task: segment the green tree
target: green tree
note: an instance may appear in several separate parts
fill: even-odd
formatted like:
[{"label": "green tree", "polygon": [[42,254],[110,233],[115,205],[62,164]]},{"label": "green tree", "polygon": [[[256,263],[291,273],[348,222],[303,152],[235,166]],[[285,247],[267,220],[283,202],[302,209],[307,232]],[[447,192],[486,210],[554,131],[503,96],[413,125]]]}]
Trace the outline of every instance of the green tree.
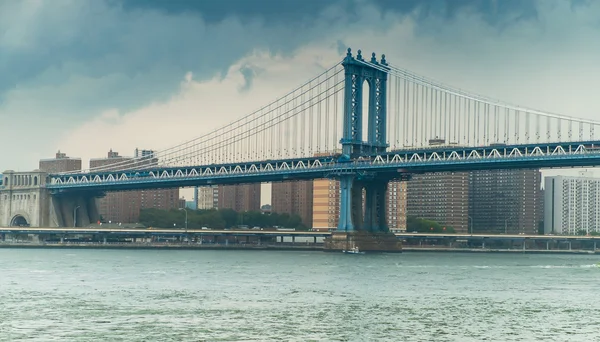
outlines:
[{"label": "green tree", "polygon": [[407,216],[407,231],[411,232],[415,231],[419,233],[440,233],[438,234],[447,233],[455,233],[455,230],[451,227],[442,226],[437,222],[413,216]]},{"label": "green tree", "polygon": [[231,209],[220,209],[218,211],[222,219],[224,220],[225,224],[225,228],[229,228],[234,227],[237,223],[238,225],[238,213],[235,211]]}]

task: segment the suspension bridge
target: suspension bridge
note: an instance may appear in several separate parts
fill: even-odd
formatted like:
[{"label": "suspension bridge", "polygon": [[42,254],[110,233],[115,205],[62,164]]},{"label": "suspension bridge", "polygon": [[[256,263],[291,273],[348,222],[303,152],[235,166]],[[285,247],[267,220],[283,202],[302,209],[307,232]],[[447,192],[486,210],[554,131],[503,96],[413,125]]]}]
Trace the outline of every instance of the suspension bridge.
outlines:
[{"label": "suspension bridge", "polygon": [[[600,165],[600,141],[596,140],[595,131],[600,122],[523,107],[462,90],[418,75],[389,63],[384,55],[378,60],[374,52],[370,58],[364,58],[360,50],[354,56],[349,48],[343,60],[290,92],[255,111],[199,137],[144,157],[76,172],[49,174],[44,185],[54,197],[85,193],[142,189],[329,178],[339,179],[341,186],[339,231],[386,231],[384,199],[388,181],[395,179],[408,179],[414,173],[496,169],[573,167]],[[363,214],[363,188],[366,194]]]}]

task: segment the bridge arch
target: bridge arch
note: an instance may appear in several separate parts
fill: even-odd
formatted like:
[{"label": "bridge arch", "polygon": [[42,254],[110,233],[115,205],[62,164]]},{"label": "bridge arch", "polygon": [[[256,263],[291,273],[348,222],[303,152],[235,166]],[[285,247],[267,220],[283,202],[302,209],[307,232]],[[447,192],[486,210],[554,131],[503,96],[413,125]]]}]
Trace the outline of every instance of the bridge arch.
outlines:
[{"label": "bridge arch", "polygon": [[361,141],[365,142],[369,140],[369,129],[371,129],[371,123],[369,117],[369,112],[371,97],[371,92],[372,84],[370,78],[365,77],[362,82],[361,86],[362,98],[362,110],[360,119],[362,122]]},{"label": "bridge arch", "polygon": [[30,225],[30,224],[26,217],[25,216],[27,215],[17,214],[11,219],[10,226],[13,227],[26,227]]}]

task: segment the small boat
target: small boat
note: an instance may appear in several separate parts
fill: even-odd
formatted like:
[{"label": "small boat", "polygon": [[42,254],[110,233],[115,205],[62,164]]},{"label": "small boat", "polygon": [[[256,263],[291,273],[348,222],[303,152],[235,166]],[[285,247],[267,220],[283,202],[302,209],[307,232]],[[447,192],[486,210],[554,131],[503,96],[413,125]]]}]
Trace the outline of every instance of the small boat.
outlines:
[{"label": "small boat", "polygon": [[354,248],[347,250],[343,250],[343,253],[350,254],[365,254],[365,252],[361,251],[360,251],[358,247],[354,247]]}]

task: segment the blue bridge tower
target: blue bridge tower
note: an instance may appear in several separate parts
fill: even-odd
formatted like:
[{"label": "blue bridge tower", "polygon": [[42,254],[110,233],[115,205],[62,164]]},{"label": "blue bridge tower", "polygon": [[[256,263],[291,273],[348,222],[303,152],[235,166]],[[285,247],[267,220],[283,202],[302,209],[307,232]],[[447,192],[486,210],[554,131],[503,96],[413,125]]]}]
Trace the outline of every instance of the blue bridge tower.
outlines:
[{"label": "blue bridge tower", "polygon": [[[342,63],[345,73],[344,114],[343,121],[342,154],[341,159],[355,159],[362,156],[385,152],[388,146],[386,142],[387,91],[388,65],[383,54],[379,62],[373,52],[370,63],[366,63],[359,49],[355,58],[349,48],[347,54]],[[341,193],[340,204],[340,216],[337,232],[343,232],[364,231],[374,233],[388,231],[385,214],[385,195],[388,183],[395,175],[371,172],[349,172],[336,174],[336,178],[340,180]],[[368,112],[363,114],[363,95],[365,82],[369,84],[368,105]],[[367,120],[367,132],[363,132],[363,120]],[[363,215],[363,188],[365,202]]]}]

